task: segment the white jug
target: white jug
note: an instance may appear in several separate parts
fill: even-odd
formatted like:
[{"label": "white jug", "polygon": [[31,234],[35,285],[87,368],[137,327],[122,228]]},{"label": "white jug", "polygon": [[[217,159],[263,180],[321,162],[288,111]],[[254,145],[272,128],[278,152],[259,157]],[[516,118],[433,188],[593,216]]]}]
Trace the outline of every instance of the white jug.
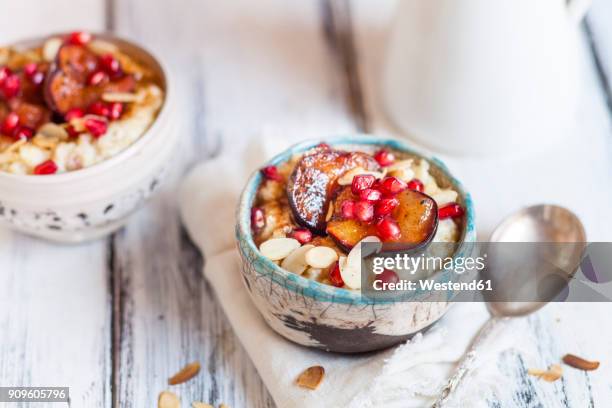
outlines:
[{"label": "white jug", "polygon": [[578,78],[578,25],[590,5],[590,0],[572,0],[567,6],[565,0],[399,0],[394,24],[388,46],[382,81],[383,99],[391,119],[412,137],[426,145],[442,151],[464,154],[497,154],[519,149],[540,149],[558,139],[572,123],[576,106]]}]

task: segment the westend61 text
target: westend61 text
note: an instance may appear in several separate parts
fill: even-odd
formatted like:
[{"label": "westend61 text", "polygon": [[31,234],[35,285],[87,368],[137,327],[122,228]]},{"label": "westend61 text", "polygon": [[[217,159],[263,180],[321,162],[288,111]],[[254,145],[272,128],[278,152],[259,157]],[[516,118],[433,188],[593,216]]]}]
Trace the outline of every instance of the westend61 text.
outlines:
[{"label": "westend61 text", "polygon": [[417,290],[430,291],[491,291],[492,289],[491,280],[476,280],[469,282],[438,282],[432,279],[428,280],[411,281],[407,280],[400,280],[396,282],[385,282],[379,279],[373,281],[373,290],[382,291],[388,290],[391,291],[413,291]]}]

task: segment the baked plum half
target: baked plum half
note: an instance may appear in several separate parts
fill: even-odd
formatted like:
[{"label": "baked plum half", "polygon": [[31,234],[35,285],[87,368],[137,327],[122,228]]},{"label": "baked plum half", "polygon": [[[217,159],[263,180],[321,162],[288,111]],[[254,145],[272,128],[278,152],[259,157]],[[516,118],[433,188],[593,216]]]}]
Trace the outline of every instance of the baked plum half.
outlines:
[{"label": "baked plum half", "polygon": [[[392,243],[394,251],[400,249],[405,245],[406,249],[428,244],[433,238],[436,232],[438,223],[438,209],[434,199],[423,193],[413,190],[405,189],[391,196],[384,196],[378,197],[370,192],[356,194],[351,186],[346,186],[339,191],[333,202],[333,214],[327,225],[326,231],[338,245],[347,252],[365,237],[370,236],[378,236],[385,243]],[[377,200],[372,202],[362,199],[367,194],[373,194]]]},{"label": "baked plum half", "polygon": [[331,196],[338,187],[337,180],[341,175],[352,169],[359,167],[371,171],[378,171],[380,166],[372,156],[361,152],[349,152],[331,149],[327,147],[320,147],[313,152],[303,156],[294,168],[287,184],[287,194],[289,202],[295,221],[301,225],[310,229],[315,233],[324,234],[326,227],[326,216]]},{"label": "baked plum half", "polygon": [[63,115],[72,108],[79,108],[84,109],[101,98],[104,92],[131,92],[135,89],[136,81],[132,75],[118,75],[112,78],[100,70],[98,58],[93,52],[82,46],[66,44],[61,47],[46,79],[44,92],[45,100],[48,106],[56,112]]}]

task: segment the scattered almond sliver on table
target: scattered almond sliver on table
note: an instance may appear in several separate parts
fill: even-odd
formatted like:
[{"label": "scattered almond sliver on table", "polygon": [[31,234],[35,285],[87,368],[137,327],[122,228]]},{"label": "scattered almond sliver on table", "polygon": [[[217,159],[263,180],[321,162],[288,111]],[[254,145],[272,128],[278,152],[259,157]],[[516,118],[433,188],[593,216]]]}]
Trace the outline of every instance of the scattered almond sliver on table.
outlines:
[{"label": "scattered almond sliver on table", "polygon": [[531,369],[528,370],[528,374],[534,376],[538,377],[544,380],[549,382],[553,382],[561,378],[563,371],[561,366],[557,364],[554,364],[549,367],[549,370]]},{"label": "scattered almond sliver on table", "polygon": [[184,367],[178,372],[167,380],[169,385],[177,385],[188,381],[194,377],[199,373],[200,369],[200,362],[194,362],[189,364]]},{"label": "scattered almond sliver on table", "polygon": [[325,374],[325,369],[321,366],[313,366],[308,368],[299,375],[296,381],[296,384],[301,387],[313,390],[317,389],[323,379]]},{"label": "scattered almond sliver on table", "polygon": [[596,370],[600,365],[599,361],[592,361],[586,360],[582,358],[572,354],[567,354],[563,357],[563,361],[565,364],[577,369],[588,371]]},{"label": "scattered almond sliver on table", "polygon": [[180,398],[175,394],[169,391],[164,391],[159,394],[158,403],[158,408],[181,408]]}]

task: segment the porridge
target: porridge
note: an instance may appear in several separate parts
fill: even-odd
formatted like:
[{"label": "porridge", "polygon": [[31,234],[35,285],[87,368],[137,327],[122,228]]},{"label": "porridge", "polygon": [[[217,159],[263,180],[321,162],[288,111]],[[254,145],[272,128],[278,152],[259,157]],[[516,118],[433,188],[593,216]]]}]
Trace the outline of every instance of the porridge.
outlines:
[{"label": "porridge", "polygon": [[268,166],[261,170],[263,178],[251,211],[251,226],[254,240],[261,253],[288,271],[326,284],[358,290],[355,283],[349,285],[344,278],[350,274],[349,268],[355,267],[355,258],[360,262],[360,242],[378,242],[412,246],[426,245],[430,242],[456,242],[460,239],[464,209],[459,202],[458,193],[435,178],[428,161],[405,153],[383,149],[369,153],[364,151],[335,149],[325,144],[320,145],[277,166]]},{"label": "porridge", "polygon": [[110,42],[95,38],[87,32],[74,32],[63,38],[57,37],[48,38],[41,46],[27,49],[11,47],[0,48],[0,171],[17,174],[45,175],[79,170],[103,161],[121,152],[141,137],[154,121],[164,101],[164,94],[156,77],[151,70]]}]

